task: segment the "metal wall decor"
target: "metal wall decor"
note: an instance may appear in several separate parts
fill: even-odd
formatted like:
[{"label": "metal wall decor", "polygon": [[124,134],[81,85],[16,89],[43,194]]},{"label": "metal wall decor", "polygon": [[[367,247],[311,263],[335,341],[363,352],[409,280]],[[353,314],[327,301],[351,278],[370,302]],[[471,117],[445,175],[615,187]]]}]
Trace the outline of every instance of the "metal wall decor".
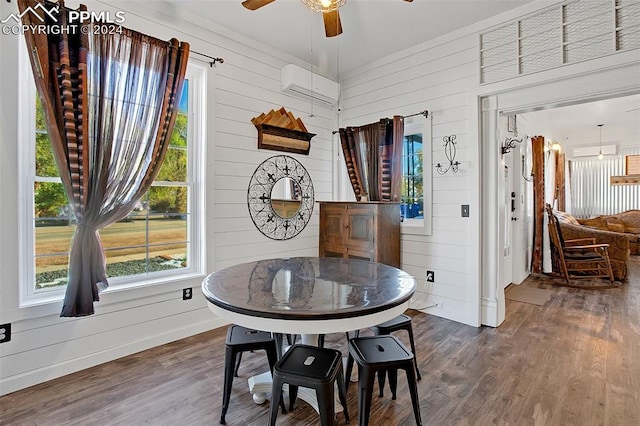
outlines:
[{"label": "metal wall decor", "polygon": [[[284,240],[292,238],[300,233],[307,225],[312,215],[314,204],[314,190],[310,175],[301,163],[292,157],[284,155],[277,155],[269,158],[259,165],[255,171],[250,181],[248,191],[248,207],[251,218],[258,230],[266,236],[275,240]],[[299,203],[296,210],[286,214],[274,210],[272,194],[277,183],[291,181],[295,189],[289,194],[292,198],[284,201],[291,203]]]},{"label": "metal wall decor", "polygon": [[517,146],[516,145],[516,144],[520,144],[523,142],[523,138],[518,139],[507,137],[501,147],[501,154],[504,155],[508,153]]},{"label": "metal wall decor", "polygon": [[458,168],[461,163],[455,160],[456,154],[456,134],[452,135],[443,137],[445,155],[450,164],[444,166],[440,163],[436,163],[436,169],[438,173],[442,175],[447,173],[451,169],[454,173],[458,173]]}]

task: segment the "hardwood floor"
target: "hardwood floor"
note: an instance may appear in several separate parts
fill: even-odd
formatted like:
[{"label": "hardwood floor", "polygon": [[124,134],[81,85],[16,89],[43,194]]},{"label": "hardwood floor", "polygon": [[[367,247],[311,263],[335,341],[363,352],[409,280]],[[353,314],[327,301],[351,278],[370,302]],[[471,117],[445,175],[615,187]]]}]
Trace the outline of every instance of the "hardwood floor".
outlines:
[{"label": "hardwood floor", "polygon": [[[553,289],[553,295],[544,306],[507,300],[506,321],[498,328],[475,328],[412,311],[422,380],[419,389],[423,422],[430,425],[640,425],[640,257],[633,256],[630,280],[621,288],[602,290],[586,290],[540,284],[536,286]],[[0,425],[209,425],[218,424],[221,404],[225,329],[217,329],[0,397]],[[227,421],[229,425],[265,425],[268,419],[268,402],[261,406],[253,404],[245,378],[265,370],[266,357],[259,352],[244,355],[239,377],[235,379]],[[383,399],[374,395],[371,425],[412,425],[414,421],[404,375],[399,373],[398,399],[392,402],[388,389]],[[278,416],[278,425],[319,425],[319,417],[305,402],[299,401],[293,412]],[[357,424],[357,403],[356,386],[351,385],[348,402],[353,424]],[[343,336],[327,335],[327,346],[345,349]],[[337,424],[345,424],[342,415],[337,415]]]}]

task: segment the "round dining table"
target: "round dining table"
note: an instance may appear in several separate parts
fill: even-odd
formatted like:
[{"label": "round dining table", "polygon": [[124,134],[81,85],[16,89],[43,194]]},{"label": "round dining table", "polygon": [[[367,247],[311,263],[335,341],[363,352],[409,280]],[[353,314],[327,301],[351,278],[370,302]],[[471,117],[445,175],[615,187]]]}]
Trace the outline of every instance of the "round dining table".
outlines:
[{"label": "round dining table", "polygon": [[[315,345],[319,334],[346,332],[368,328],[391,319],[405,312],[416,287],[416,280],[403,270],[385,264],[350,258],[311,257],[294,257],[261,260],[227,267],[210,274],[203,280],[202,291],[212,312],[219,317],[231,323],[254,329],[276,333],[302,335],[302,342]],[[264,402],[264,393],[270,391],[270,373],[249,379],[249,386],[257,403]]]}]

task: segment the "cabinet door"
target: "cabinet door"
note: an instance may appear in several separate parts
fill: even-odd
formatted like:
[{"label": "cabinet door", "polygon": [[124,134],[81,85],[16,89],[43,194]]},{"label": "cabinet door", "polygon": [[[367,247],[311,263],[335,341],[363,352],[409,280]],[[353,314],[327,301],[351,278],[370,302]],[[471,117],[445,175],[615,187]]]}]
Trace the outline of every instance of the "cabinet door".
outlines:
[{"label": "cabinet door", "polygon": [[344,237],[346,225],[347,226],[345,214],[346,210],[345,206],[333,205],[321,205],[320,226],[321,231],[320,236],[322,245],[343,245],[345,241]]},{"label": "cabinet door", "polygon": [[374,210],[369,206],[350,206],[347,207],[346,242],[349,249],[371,252],[374,250]]}]

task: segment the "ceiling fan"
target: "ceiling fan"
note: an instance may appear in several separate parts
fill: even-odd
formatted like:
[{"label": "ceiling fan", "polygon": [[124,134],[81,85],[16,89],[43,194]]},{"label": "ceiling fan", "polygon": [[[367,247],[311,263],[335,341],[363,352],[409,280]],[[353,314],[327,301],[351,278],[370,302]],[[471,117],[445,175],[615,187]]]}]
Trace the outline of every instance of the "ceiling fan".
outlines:
[{"label": "ceiling fan", "polygon": [[[302,2],[313,10],[323,13],[323,17],[326,37],[333,37],[343,33],[339,13],[339,8],[345,4],[347,0],[302,0]],[[244,0],[241,5],[250,10],[255,10],[276,0]],[[411,2],[414,0],[403,0],[407,2]]]}]

